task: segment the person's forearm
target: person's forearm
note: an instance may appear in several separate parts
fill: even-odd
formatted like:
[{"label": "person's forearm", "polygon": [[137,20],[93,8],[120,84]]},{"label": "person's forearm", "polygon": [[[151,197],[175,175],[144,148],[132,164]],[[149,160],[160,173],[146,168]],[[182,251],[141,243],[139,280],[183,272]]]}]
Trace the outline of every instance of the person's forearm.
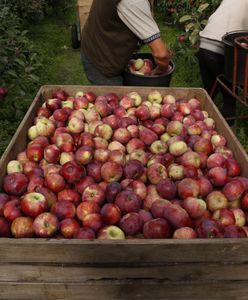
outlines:
[{"label": "person's forearm", "polygon": [[157,74],[162,73],[164,73],[169,70],[168,69],[171,56],[170,52],[167,47],[166,45],[161,38],[159,38],[153,41],[148,44],[152,51],[152,54],[155,62],[157,66],[156,71]]}]

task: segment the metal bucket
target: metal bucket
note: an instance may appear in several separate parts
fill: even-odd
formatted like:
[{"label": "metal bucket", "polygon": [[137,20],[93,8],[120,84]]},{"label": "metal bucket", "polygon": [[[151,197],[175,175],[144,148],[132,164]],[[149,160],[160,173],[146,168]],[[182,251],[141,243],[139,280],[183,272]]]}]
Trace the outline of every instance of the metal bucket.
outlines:
[{"label": "metal bucket", "polygon": [[[235,39],[243,36],[247,36],[248,35],[248,31],[242,31],[234,31],[226,33],[222,38],[224,45],[225,67],[225,71],[224,69],[226,79],[230,81],[231,82],[233,82],[233,73],[235,65],[234,61],[234,57]],[[237,77],[236,79],[238,84],[242,86],[244,85],[245,73],[245,67],[246,55],[247,51],[244,49],[240,47],[238,47],[237,66]]]}]

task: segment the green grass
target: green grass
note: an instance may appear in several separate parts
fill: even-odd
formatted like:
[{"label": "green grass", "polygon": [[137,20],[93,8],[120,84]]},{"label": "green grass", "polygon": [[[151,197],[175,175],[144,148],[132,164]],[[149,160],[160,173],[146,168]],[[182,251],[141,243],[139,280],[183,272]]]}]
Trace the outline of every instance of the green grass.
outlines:
[{"label": "green grass", "polygon": [[42,22],[31,27],[30,30],[29,36],[35,45],[35,49],[39,52],[42,58],[42,64],[43,66],[39,75],[41,85],[50,84],[74,85],[81,84],[88,84],[80,59],[80,50],[71,48],[71,24],[77,22],[76,11],[76,5],[71,5],[64,13],[60,12],[47,18]]}]

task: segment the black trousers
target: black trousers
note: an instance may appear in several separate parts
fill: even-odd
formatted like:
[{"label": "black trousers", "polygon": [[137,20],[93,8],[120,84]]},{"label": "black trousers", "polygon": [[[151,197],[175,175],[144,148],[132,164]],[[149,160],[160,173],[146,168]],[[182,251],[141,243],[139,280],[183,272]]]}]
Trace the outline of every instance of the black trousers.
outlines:
[{"label": "black trousers", "polygon": [[[209,94],[217,76],[224,73],[224,56],[220,54],[204,49],[200,48],[196,55],[199,62],[199,66],[204,87]],[[223,104],[221,110],[222,115],[226,118],[231,117],[235,117],[236,113],[236,99],[229,93],[223,88],[220,88],[221,94],[222,92]],[[230,89],[232,87],[232,83],[226,80],[225,83]],[[232,119],[227,122],[231,125],[235,122]]]}]

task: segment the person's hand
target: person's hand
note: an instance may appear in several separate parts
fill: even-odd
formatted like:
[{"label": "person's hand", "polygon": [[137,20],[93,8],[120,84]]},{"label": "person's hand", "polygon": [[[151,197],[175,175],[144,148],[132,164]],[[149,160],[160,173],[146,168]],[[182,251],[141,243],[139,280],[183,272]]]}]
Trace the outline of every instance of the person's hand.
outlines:
[{"label": "person's hand", "polygon": [[155,68],[153,70],[151,74],[151,76],[162,76],[167,74],[171,71],[172,67],[173,66],[169,65],[168,66],[166,70],[163,69],[163,70],[158,66]]}]

